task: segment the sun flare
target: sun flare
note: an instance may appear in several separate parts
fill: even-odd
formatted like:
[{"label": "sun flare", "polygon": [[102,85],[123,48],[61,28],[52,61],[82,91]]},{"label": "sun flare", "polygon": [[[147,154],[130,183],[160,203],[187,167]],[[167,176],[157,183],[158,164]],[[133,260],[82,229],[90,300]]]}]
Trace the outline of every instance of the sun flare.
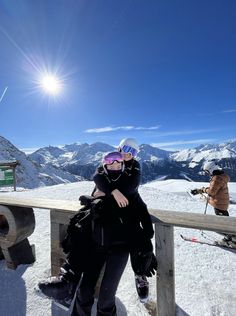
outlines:
[{"label": "sun flare", "polygon": [[56,95],[60,93],[61,89],[61,84],[60,79],[53,75],[46,75],[42,77],[41,82],[41,88],[47,93],[52,95]]}]

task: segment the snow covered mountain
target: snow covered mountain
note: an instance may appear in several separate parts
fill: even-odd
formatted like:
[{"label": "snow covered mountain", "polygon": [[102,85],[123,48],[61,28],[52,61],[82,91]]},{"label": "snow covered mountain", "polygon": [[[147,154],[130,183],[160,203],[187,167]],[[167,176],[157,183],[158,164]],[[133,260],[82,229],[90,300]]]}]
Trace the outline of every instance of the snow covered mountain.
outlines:
[{"label": "snow covered mountain", "polygon": [[[82,144],[78,143],[64,145],[59,147],[51,146],[41,148],[28,156],[18,149],[3,137],[0,137],[0,161],[17,160],[22,164],[17,167],[17,185],[29,188],[34,188],[39,186],[50,185],[68,182],[74,182],[83,179],[90,180],[96,168],[100,164],[103,154],[116,149],[115,147],[99,142],[90,145],[86,143]],[[142,166],[142,182],[145,183],[157,179],[186,179],[196,181],[207,181],[208,177],[202,175],[201,170],[203,163],[207,160],[217,159],[218,164],[224,168],[230,176],[232,181],[236,181],[236,141],[223,144],[214,144],[202,145],[192,149],[188,149],[177,152],[166,151],[147,144],[141,144],[138,158]]]},{"label": "snow covered mountain", "polygon": [[[215,159],[222,167],[227,169],[232,181],[236,181],[236,141],[224,144],[208,145],[202,145],[192,149],[188,149],[177,152],[166,151],[147,144],[141,144],[138,158],[142,165],[143,182],[147,182],[156,179],[178,179],[180,178],[198,181],[205,181],[208,179],[200,173],[203,163],[207,160]],[[38,163],[56,166],[61,168],[73,174],[82,176],[89,180],[98,164],[99,164],[104,153],[115,150],[115,148],[107,144],[99,142],[93,144],[77,144],[66,145],[62,147],[48,147],[42,148],[31,154],[30,158]]]},{"label": "snow covered mountain", "polygon": [[59,166],[65,166],[73,164],[80,164],[85,165],[89,163],[93,163],[97,165],[99,164],[104,153],[114,150],[116,149],[109,145],[102,143],[98,142],[90,145],[86,143],[82,144],[74,144],[57,147],[50,146],[42,148],[29,155],[31,159],[41,164],[51,164]]},{"label": "snow covered mountain", "polygon": [[200,162],[202,160],[212,160],[214,159],[219,161],[219,160],[227,158],[236,158],[236,141],[232,141],[234,142],[230,142],[221,144],[213,144],[201,145],[193,149],[187,149],[177,152],[173,153],[170,157],[176,161]]},{"label": "snow covered mountain", "polygon": [[39,164],[43,164],[49,166],[55,166],[72,174],[83,177],[90,180],[94,173],[97,166],[99,165],[104,154],[105,153],[116,150],[114,147],[104,143],[98,142],[90,145],[86,143],[82,144],[74,143],[76,144],[67,145],[59,147],[52,147],[52,146],[41,148],[28,156],[31,158],[31,159]]},{"label": "snow covered mountain", "polygon": [[205,161],[215,160],[229,175],[232,181],[236,181],[236,141],[231,141],[231,142],[219,144],[209,144],[201,145],[197,147],[192,149],[188,149],[177,152],[170,155],[170,158],[186,167],[195,172],[196,176],[191,179],[197,181],[201,181],[201,168]]},{"label": "snow covered mountain", "polygon": [[152,145],[142,144],[140,147],[140,152],[139,150],[138,156],[141,161],[146,161],[157,162],[161,160],[170,158],[170,156],[173,152],[160,149],[156,147],[150,146]]},{"label": "snow covered mountain", "polygon": [[21,164],[17,166],[16,171],[16,178],[17,186],[28,188],[35,188],[40,186],[44,186],[65,183],[73,182],[81,180],[82,178],[69,173],[52,165],[42,163],[40,164],[34,161],[24,153],[18,149],[11,143],[3,137],[0,136],[0,161],[8,161],[17,160]]}]

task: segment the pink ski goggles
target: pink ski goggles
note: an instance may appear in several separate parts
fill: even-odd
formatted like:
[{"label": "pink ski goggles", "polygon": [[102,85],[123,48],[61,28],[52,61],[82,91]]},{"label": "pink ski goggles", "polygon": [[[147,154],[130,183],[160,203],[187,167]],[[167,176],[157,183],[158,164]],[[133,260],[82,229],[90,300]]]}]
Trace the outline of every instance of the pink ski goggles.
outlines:
[{"label": "pink ski goggles", "polygon": [[106,165],[110,165],[114,163],[115,161],[119,163],[123,163],[123,157],[121,153],[119,152],[112,152],[104,156],[103,160],[103,164]]},{"label": "pink ski goggles", "polygon": [[124,152],[125,153],[130,153],[133,157],[137,156],[138,152],[137,150],[132,147],[125,145],[121,147],[120,146],[120,151]]}]

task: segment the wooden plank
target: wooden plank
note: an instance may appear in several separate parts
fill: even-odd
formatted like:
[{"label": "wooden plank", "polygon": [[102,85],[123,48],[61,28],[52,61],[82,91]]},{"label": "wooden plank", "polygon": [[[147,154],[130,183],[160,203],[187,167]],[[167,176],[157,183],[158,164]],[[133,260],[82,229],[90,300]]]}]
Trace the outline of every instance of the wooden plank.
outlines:
[{"label": "wooden plank", "polygon": [[231,217],[211,215],[207,215],[195,213],[180,212],[160,210],[154,209],[149,209],[149,213],[152,215],[152,219],[154,223],[159,223],[187,228],[203,229],[204,230],[214,231],[226,233],[231,233],[236,234],[236,217]]},{"label": "wooden plank", "polygon": [[[64,225],[65,221],[68,225],[68,213],[63,211],[58,211],[53,209],[50,213],[51,225],[51,271],[52,275],[56,275],[60,272],[60,267],[64,261],[66,257],[61,247],[60,242],[64,239],[67,227],[67,225]],[[59,214],[59,219],[58,217]]]},{"label": "wooden plank", "polygon": [[[180,212],[174,211],[163,210],[153,209],[148,210],[152,216],[154,222],[160,222],[165,224],[170,225],[188,228],[202,229],[206,230],[236,234],[236,217],[224,217],[213,215],[207,215],[195,213]],[[73,211],[77,211],[82,208],[79,201],[61,200],[57,200],[37,198],[25,198],[0,196],[0,205],[13,205],[18,206],[38,208],[60,210],[70,213]]]},{"label": "wooden plank", "polygon": [[38,198],[22,198],[10,196],[9,197],[5,196],[1,196],[0,199],[0,205],[12,205],[24,207],[28,207],[46,209],[53,209],[67,211],[77,211],[82,208],[79,201],[61,200],[46,199]]},{"label": "wooden plank", "polygon": [[59,266],[61,265],[61,262],[65,261],[66,257],[66,256],[62,251],[60,252],[53,251],[52,253],[51,251],[51,264]]},{"label": "wooden plank", "polygon": [[13,171],[13,179],[14,191],[16,191],[16,169],[14,166]]},{"label": "wooden plank", "polygon": [[174,237],[173,230],[174,230],[172,226],[166,226],[156,222],[155,227],[155,241],[156,255],[158,263],[158,274],[156,279],[157,303],[156,316],[175,316],[175,281],[174,258]]}]

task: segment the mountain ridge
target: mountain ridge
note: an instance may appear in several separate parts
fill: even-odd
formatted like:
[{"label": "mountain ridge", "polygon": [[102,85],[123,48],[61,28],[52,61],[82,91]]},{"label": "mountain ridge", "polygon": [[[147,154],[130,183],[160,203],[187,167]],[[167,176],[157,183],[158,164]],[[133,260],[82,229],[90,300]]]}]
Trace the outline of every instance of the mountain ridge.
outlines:
[{"label": "mountain ridge", "polygon": [[[0,160],[18,160],[21,164],[17,169],[17,181],[18,185],[29,188],[33,188],[41,186],[85,180],[91,180],[97,166],[99,165],[104,154],[117,149],[113,146],[100,142],[96,142],[92,144],[82,143],[67,144],[63,146],[49,146],[43,147],[28,155],[18,149],[6,139],[0,136]],[[236,141],[219,144],[204,144],[191,149],[186,149],[179,151],[168,151],[146,144],[141,144],[137,159],[140,161],[142,169],[142,181],[143,183],[158,179],[186,179],[189,181],[207,181],[210,179],[202,174],[201,169],[204,162],[208,160],[216,160],[221,167],[225,169],[230,176],[232,181],[236,181]]]},{"label": "mountain ridge", "polygon": [[[178,151],[168,151],[152,146],[149,144],[141,144],[137,158],[140,162],[142,166],[142,181],[143,183],[157,179],[157,178],[168,179],[172,178],[177,179],[185,179],[197,181],[205,181],[209,179],[201,173],[201,169],[204,162],[208,160],[216,160],[222,167],[227,169],[232,179],[236,181],[235,171],[236,159],[236,141],[230,141],[230,142],[219,144],[203,144],[191,149],[186,149]],[[60,149],[63,150],[63,154],[59,157],[54,155],[53,159],[48,159],[46,163],[56,165],[73,174],[82,176],[87,179],[91,179],[97,165],[99,165],[104,154],[117,148],[102,142],[97,142],[90,145],[86,143],[83,144],[79,143],[68,145],[60,146]],[[29,155],[35,161],[40,162],[40,155],[45,148]]]},{"label": "mountain ridge", "polygon": [[16,147],[9,141],[0,135],[0,161],[9,161],[16,160],[20,163],[16,168],[16,182],[18,186],[25,188],[36,188],[42,186],[46,186],[58,184],[63,183],[67,183],[79,181],[84,179],[76,175],[74,175],[51,164],[41,164],[34,161],[28,156],[23,152]]}]

